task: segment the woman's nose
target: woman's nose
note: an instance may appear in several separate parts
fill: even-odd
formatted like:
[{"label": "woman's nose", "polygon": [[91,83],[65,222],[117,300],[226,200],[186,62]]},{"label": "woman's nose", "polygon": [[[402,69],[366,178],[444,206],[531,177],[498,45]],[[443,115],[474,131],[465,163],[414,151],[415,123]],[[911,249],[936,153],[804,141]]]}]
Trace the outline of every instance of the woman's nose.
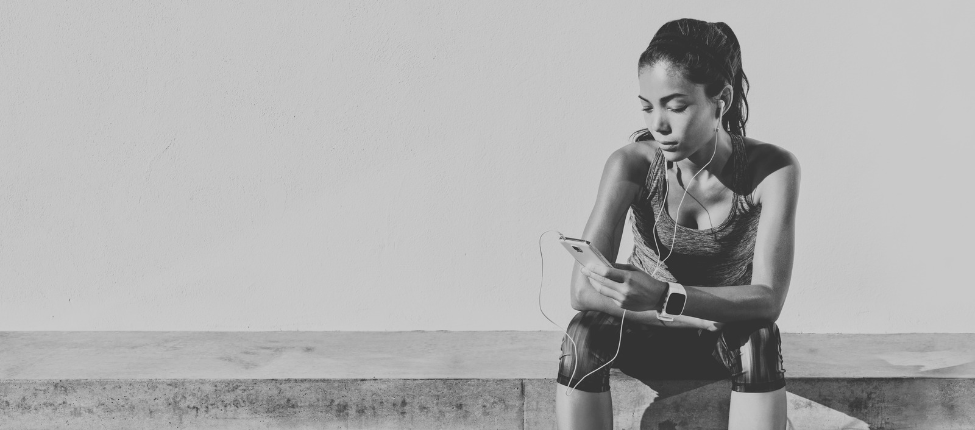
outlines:
[{"label": "woman's nose", "polygon": [[650,113],[650,127],[654,132],[663,134],[667,134],[669,131],[669,127],[663,114],[657,113]]}]

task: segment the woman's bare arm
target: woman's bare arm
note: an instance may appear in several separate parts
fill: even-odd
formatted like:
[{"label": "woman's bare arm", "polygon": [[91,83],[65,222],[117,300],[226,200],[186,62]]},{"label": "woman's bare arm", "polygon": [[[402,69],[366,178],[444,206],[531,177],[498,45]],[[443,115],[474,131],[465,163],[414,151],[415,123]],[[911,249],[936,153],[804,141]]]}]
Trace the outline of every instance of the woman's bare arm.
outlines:
[{"label": "woman's bare arm", "polygon": [[763,179],[761,204],[762,208],[756,240],[751,285],[712,287],[685,286],[688,296],[684,314],[704,319],[725,322],[752,319],[765,319],[776,321],[780,314],[789,288],[793,266],[795,219],[801,173],[797,158],[787,151],[779,149],[775,161],[769,164],[775,169]]},{"label": "woman's bare arm", "polygon": [[[610,155],[604,166],[595,203],[581,238],[588,241],[611,262],[616,261],[625,216],[629,207],[639,192],[642,182],[637,172],[646,161],[639,160],[639,154],[632,144],[617,150]],[[591,286],[589,278],[580,271],[581,264],[574,263],[570,287],[572,307],[577,310],[597,310],[601,301],[596,300],[592,293],[601,297]]]}]

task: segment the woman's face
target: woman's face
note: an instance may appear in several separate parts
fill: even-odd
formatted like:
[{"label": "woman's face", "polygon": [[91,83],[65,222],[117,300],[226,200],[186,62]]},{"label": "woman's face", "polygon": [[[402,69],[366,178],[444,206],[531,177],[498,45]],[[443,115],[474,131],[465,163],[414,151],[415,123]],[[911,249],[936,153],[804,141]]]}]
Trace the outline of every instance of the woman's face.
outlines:
[{"label": "woman's face", "polygon": [[662,61],[653,66],[641,68],[638,74],[641,101],[647,127],[655,141],[651,144],[662,149],[665,158],[669,161],[678,161],[684,159],[708,145],[709,141],[714,138],[714,128],[718,121],[717,108],[708,99],[704,92],[704,86],[686,81],[679,74],[673,73],[669,63]]}]

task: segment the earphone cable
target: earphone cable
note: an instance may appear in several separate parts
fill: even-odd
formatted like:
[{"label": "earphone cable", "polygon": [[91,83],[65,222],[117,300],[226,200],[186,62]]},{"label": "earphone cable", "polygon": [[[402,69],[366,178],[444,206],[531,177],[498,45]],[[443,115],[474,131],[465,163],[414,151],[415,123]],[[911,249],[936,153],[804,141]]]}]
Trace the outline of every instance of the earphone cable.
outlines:
[{"label": "earphone cable", "polygon": [[[573,371],[570,377],[570,381],[574,376],[578,366],[577,345],[573,338],[557,324],[548,317],[544,312],[541,301],[542,293],[542,289],[544,285],[544,258],[542,254],[541,239],[547,233],[553,231],[558,232],[561,239],[565,236],[556,230],[550,230],[540,234],[539,241],[539,248],[540,252],[542,271],[539,293],[538,305],[541,312],[546,319],[561,330],[562,330],[566,337],[573,345]],[[594,370],[579,380],[574,386],[570,386],[565,395],[567,396],[588,376],[616,360],[616,354],[614,357],[602,366]],[[620,335],[617,353],[618,354],[620,349],[622,336],[623,324],[625,317],[626,310],[625,309],[621,321]]]}]

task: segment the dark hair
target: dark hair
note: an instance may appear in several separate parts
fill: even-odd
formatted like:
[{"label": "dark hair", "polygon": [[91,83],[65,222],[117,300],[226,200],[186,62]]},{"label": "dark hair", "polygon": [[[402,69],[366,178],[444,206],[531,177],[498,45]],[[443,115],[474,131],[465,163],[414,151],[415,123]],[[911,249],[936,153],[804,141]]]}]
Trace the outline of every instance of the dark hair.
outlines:
[{"label": "dark hair", "polygon": [[[708,97],[716,97],[726,84],[731,84],[733,89],[733,98],[729,109],[722,119],[722,125],[725,130],[731,133],[745,136],[745,124],[747,120],[748,106],[746,97],[748,86],[748,81],[742,69],[741,50],[738,40],[729,26],[723,22],[712,23],[686,18],[665,23],[657,32],[646,49],[639,57],[638,72],[646,67],[650,67],[661,61],[667,61],[686,79],[692,83],[704,85],[705,93]],[[649,140],[650,136],[649,130],[645,128],[633,133],[631,141]]]}]

